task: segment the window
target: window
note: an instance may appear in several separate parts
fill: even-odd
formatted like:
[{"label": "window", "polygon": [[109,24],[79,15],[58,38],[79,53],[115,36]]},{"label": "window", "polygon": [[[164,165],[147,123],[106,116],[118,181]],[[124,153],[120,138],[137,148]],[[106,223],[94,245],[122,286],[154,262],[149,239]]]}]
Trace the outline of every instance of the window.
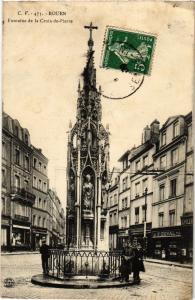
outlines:
[{"label": "window", "polygon": [[33,215],[33,224],[35,227],[36,223],[36,215]]},{"label": "window", "polygon": [[117,194],[114,194],[114,204],[117,204]]},{"label": "window", "polygon": [[18,165],[20,165],[20,151],[17,149],[15,149],[15,163]]},{"label": "window", "polygon": [[167,145],[166,144],[166,131],[164,131],[163,133],[162,131],[161,140],[161,146]]},{"label": "window", "polygon": [[26,133],[24,139],[26,144],[28,144],[28,135]]},{"label": "window", "polygon": [[44,200],[44,209],[46,209],[46,200]]},{"label": "window", "polygon": [[20,177],[16,175],[15,176],[15,187],[17,191],[20,187]]},{"label": "window", "polygon": [[175,210],[170,210],[169,213],[169,220],[170,226],[174,226],[175,224]]},{"label": "window", "polygon": [[39,170],[41,173],[42,169],[42,165],[40,161],[39,163]]},{"label": "window", "polygon": [[39,183],[38,187],[41,191],[42,187],[42,183],[41,179],[39,179]]},{"label": "window", "polygon": [[110,198],[110,206],[114,205],[113,204],[112,195]]},{"label": "window", "polygon": [[5,142],[4,142],[2,142],[2,157],[5,159],[7,159],[6,144]]},{"label": "window", "polygon": [[125,199],[122,199],[122,209],[128,208],[127,207],[127,198],[123,198]]},{"label": "window", "polygon": [[127,189],[127,181],[128,177],[124,177],[126,178],[123,178],[122,182],[123,186],[121,187],[123,187],[123,191]]},{"label": "window", "polygon": [[42,207],[42,201],[40,197],[39,200],[39,208]]},{"label": "window", "polygon": [[164,185],[160,185],[159,190],[159,196],[161,197],[159,197],[161,201],[164,200],[165,200],[165,185],[163,184]]},{"label": "window", "polygon": [[43,170],[44,174],[46,174],[47,171],[46,166],[45,164],[43,168],[44,172]]},{"label": "window", "polygon": [[136,172],[140,170],[140,160],[138,160],[135,164],[135,168],[136,170],[135,169]]},{"label": "window", "polygon": [[135,210],[135,224],[138,224],[139,222],[139,207],[136,207]]},{"label": "window", "polygon": [[148,164],[148,155],[147,155],[143,157],[143,167],[147,166]]},{"label": "window", "polygon": [[29,157],[27,156],[25,156],[25,169],[29,171],[30,167],[29,161]]},{"label": "window", "polygon": [[123,170],[127,168],[128,166],[128,157],[126,157],[123,161]]},{"label": "window", "polygon": [[142,186],[143,192],[144,194],[147,187],[148,189],[148,179],[146,178],[142,181]]},{"label": "window", "polygon": [[115,211],[114,216],[114,221],[113,219],[115,225],[117,222],[117,215]]},{"label": "window", "polygon": [[192,149],[193,145],[192,140],[192,125],[189,125],[188,130],[187,145],[187,151],[193,150]]},{"label": "window", "polygon": [[127,228],[127,216],[124,216],[124,228]]},{"label": "window", "polygon": [[139,196],[140,192],[140,182],[137,182],[135,185],[135,196]]},{"label": "window", "polygon": [[1,206],[1,213],[4,214],[6,213],[6,202],[4,197],[2,197]]},{"label": "window", "polygon": [[47,185],[44,181],[43,188],[44,192],[47,192]]},{"label": "window", "polygon": [[37,166],[37,159],[35,157],[33,160],[33,168],[35,168],[36,170]]},{"label": "window", "polygon": [[179,134],[179,122],[178,121],[174,123],[173,126],[173,138],[177,137]]},{"label": "window", "polygon": [[171,151],[171,162],[172,166],[176,165],[178,162],[178,149],[177,148]]},{"label": "window", "polygon": [[177,193],[177,179],[174,179],[170,181],[170,197],[175,197]]},{"label": "window", "polygon": [[38,226],[41,227],[41,217],[39,215],[38,222]]},{"label": "window", "polygon": [[4,169],[2,169],[2,187],[6,187],[6,170]]},{"label": "window", "polygon": [[44,217],[43,219],[43,226],[45,229],[46,225],[46,221]]},{"label": "window", "polygon": [[101,222],[101,228],[100,235],[100,239],[103,240],[104,238],[104,224],[105,223]]},{"label": "window", "polygon": [[164,225],[164,213],[162,212],[160,213],[159,214],[159,227],[163,227]]},{"label": "window", "polygon": [[24,188],[27,192],[28,189],[28,185],[30,183],[26,180],[24,180]]},{"label": "window", "polygon": [[37,187],[37,179],[34,175],[33,180],[33,185],[36,189]]},{"label": "window", "polygon": [[112,214],[110,214],[110,225],[112,225]]},{"label": "window", "polygon": [[18,126],[15,126],[15,133],[18,138],[19,136],[19,130]]},{"label": "window", "polygon": [[162,156],[160,158],[160,169],[162,169],[162,170],[166,168],[166,155]]}]

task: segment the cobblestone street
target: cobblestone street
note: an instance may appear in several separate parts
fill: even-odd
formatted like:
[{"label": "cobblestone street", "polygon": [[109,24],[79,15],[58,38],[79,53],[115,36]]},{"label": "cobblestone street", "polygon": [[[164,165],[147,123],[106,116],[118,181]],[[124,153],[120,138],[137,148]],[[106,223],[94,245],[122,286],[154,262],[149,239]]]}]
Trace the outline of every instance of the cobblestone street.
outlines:
[{"label": "cobblestone street", "polygon": [[[141,274],[142,281],[139,286],[132,286],[125,288],[99,289],[62,289],[43,287],[31,284],[31,276],[37,274],[41,273],[41,260],[39,254],[29,254],[27,255],[1,255],[1,262],[2,267],[1,272],[1,297],[6,298],[37,298],[46,299],[46,298],[53,299],[111,299],[124,300],[128,299],[169,300],[185,300],[192,299],[192,270],[178,267],[157,264],[145,262],[146,272]],[[15,281],[15,286],[11,288],[4,287],[3,283],[4,279],[9,277],[13,278]]]}]

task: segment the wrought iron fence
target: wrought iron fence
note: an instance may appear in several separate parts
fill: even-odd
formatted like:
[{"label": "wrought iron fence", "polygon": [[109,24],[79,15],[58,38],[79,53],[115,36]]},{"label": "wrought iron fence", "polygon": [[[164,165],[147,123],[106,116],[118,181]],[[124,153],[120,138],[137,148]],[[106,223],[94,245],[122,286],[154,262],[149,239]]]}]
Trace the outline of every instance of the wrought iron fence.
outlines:
[{"label": "wrought iron fence", "polygon": [[84,277],[93,276],[98,276],[101,278],[106,278],[110,277],[115,278],[119,276],[122,256],[121,252],[92,251],[84,250],[77,251],[75,250],[66,250],[53,249],[50,250],[49,265],[49,276],[55,277],[59,279],[63,279],[67,277],[78,276],[86,276]]}]

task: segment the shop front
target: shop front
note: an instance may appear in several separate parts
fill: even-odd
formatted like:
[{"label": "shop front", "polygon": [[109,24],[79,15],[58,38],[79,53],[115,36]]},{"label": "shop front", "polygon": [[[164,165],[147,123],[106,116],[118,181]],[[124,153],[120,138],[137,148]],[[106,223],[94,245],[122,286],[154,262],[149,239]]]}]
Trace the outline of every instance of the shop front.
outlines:
[{"label": "shop front", "polygon": [[31,250],[31,239],[30,228],[30,224],[28,224],[22,225],[13,223],[12,228],[11,246],[11,250],[17,251],[18,250]]},{"label": "shop front", "polygon": [[153,255],[152,255],[154,258],[167,260],[174,261],[181,261],[181,257],[182,239],[181,228],[180,226],[176,226],[174,227],[160,228],[156,229],[152,229],[153,250]]},{"label": "shop front", "polygon": [[146,226],[146,238],[144,238],[144,224],[139,224],[130,226],[129,232],[130,240],[131,242],[135,242],[134,241],[141,244],[141,245],[146,252],[146,256],[151,257],[152,255],[152,245],[151,232],[151,228],[152,224],[151,223],[147,223]]},{"label": "shop front", "polygon": [[39,250],[39,249],[42,244],[42,239],[45,238],[47,242],[47,229],[36,227],[32,227],[32,249],[35,250]]},{"label": "shop front", "polygon": [[1,251],[6,251],[10,249],[10,220],[7,218],[2,217],[1,222]]},{"label": "shop front", "polygon": [[118,236],[118,250],[122,250],[125,246],[126,248],[127,243],[129,239],[129,236],[128,229],[119,229]]},{"label": "shop front", "polygon": [[182,237],[182,257],[184,262],[192,262],[193,258],[193,213],[187,213],[181,217],[181,221]]},{"label": "shop front", "polygon": [[110,226],[109,229],[109,247],[110,251],[113,251],[118,249],[118,226],[116,225],[112,226]]}]

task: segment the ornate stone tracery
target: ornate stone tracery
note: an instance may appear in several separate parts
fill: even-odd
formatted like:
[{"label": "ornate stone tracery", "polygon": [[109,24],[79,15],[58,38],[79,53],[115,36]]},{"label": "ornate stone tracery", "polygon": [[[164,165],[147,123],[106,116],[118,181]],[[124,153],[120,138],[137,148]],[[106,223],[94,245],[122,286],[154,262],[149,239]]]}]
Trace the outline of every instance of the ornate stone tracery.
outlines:
[{"label": "ornate stone tracery", "polygon": [[[109,133],[101,123],[102,111],[100,94],[96,87],[96,70],[94,66],[94,55],[92,35],[90,30],[90,38],[88,42],[87,62],[82,74],[83,78],[83,86],[79,83],[78,88],[77,111],[77,120],[69,134],[67,172],[67,193],[68,197],[67,202],[67,239],[70,245],[79,248],[84,248],[101,249],[103,243],[100,237],[101,231],[105,224],[105,216],[103,220],[101,214],[105,200],[105,187],[109,177],[104,175],[109,173]],[[74,215],[69,213],[69,208],[74,208]],[[89,28],[91,31],[93,27],[91,24]],[[74,229],[69,227],[74,225]],[[75,236],[72,236],[73,232]]]}]

